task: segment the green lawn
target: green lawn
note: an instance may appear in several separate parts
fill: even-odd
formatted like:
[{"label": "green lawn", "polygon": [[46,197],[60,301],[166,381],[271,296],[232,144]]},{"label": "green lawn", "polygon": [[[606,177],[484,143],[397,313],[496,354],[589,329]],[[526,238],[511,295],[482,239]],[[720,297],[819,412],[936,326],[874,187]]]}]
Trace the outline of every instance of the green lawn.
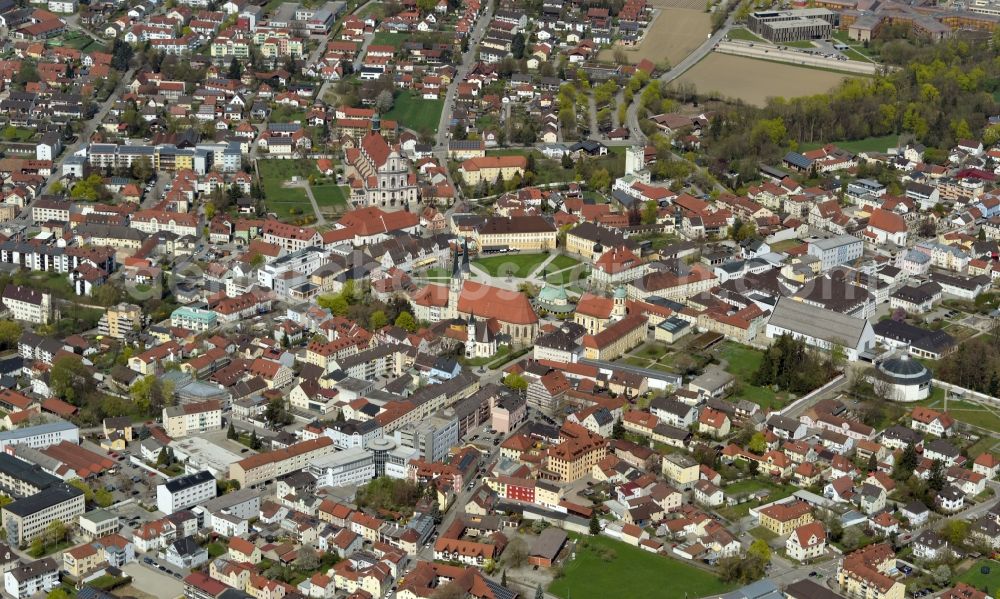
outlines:
[{"label": "green lawn", "polygon": [[390,111],[384,114],[383,118],[397,121],[403,127],[420,132],[432,133],[437,130],[444,105],[444,99],[427,100],[409,92],[403,92],[396,96],[393,107]]},{"label": "green lawn", "polygon": [[[896,145],[898,140],[897,134],[877,137],[870,137],[858,140],[848,141],[838,141],[830,142],[841,148],[855,153],[859,152],[870,151],[885,152],[888,148]],[[801,144],[799,148],[802,151],[806,151],[820,147],[824,144],[817,142],[813,143]]]},{"label": "green lawn", "polygon": [[27,142],[35,135],[36,131],[28,128],[11,126],[7,126],[2,131],[2,137],[3,141],[22,142]]},{"label": "green lawn", "polygon": [[665,599],[681,599],[720,594],[731,590],[734,586],[723,583],[711,573],[680,561],[653,554],[627,544],[604,537],[586,537],[577,545],[576,558],[563,567],[564,576],[554,581],[549,588],[550,593],[566,599],[607,599],[611,597],[637,597]]},{"label": "green lawn", "polygon": [[740,384],[740,389],[734,397],[746,399],[759,405],[765,409],[782,407],[786,402],[769,388],[756,386],[749,384],[760,365],[763,355],[761,351],[734,343],[727,343],[720,353],[720,357],[728,362],[727,372],[734,375]]},{"label": "green lawn", "polygon": [[451,279],[451,270],[447,268],[429,268],[421,275],[423,278],[432,279]]},{"label": "green lawn", "polygon": [[[967,571],[958,577],[957,581],[966,583],[980,590],[994,592],[1000,588],[1000,562],[993,560],[981,560],[976,563]],[[982,568],[988,569],[989,573],[983,573]]]},{"label": "green lawn", "polygon": [[572,257],[565,255],[558,255],[550,262],[547,268],[550,272],[553,272],[575,266],[580,263],[580,261]]},{"label": "green lawn", "polygon": [[220,542],[213,542],[206,546],[209,557],[213,559],[222,555],[227,552],[227,547]]},{"label": "green lawn", "polygon": [[781,42],[779,45],[783,46],[799,48],[811,49],[815,47],[814,44],[808,41],[803,40],[799,41]]},{"label": "green lawn", "polygon": [[547,272],[552,273],[545,277],[546,282],[552,285],[558,285],[563,286],[568,285],[574,282],[586,282],[589,272],[586,266],[581,264],[574,268],[565,269],[557,272],[550,266],[547,267]]},{"label": "green lawn", "polygon": [[768,43],[764,39],[744,28],[734,28],[727,33],[729,40],[734,40],[756,42],[761,42]]},{"label": "green lawn", "polygon": [[331,206],[340,209],[346,208],[349,189],[345,186],[340,186],[333,184],[322,184],[311,187],[312,191],[318,205],[321,207]]},{"label": "green lawn", "polygon": [[750,509],[771,502],[788,497],[799,489],[791,485],[778,486],[763,479],[758,480],[753,479],[730,484],[723,488],[727,495],[734,496],[743,495],[760,490],[770,490],[769,494],[761,500],[747,501],[734,506],[721,507],[716,510],[719,515],[733,522],[747,516]]},{"label": "green lawn", "polygon": [[764,540],[765,542],[769,542],[777,538],[780,536],[768,529],[762,526],[758,526],[748,531],[751,536],[758,539]]},{"label": "green lawn", "polygon": [[283,183],[290,180],[294,175],[304,179],[311,175],[316,174],[315,161],[307,159],[299,160],[258,160],[257,166],[264,191],[266,205],[268,210],[275,213],[279,219],[285,219],[315,215],[304,188],[289,188],[283,187]]},{"label": "green lawn", "polygon": [[548,258],[548,254],[525,253],[527,254],[508,254],[478,259],[474,263],[493,276],[506,276],[524,278],[531,274],[538,266]]},{"label": "green lawn", "polygon": [[374,35],[370,46],[389,45],[398,50],[402,44],[408,37],[406,34],[394,33],[386,31],[377,31]]},{"label": "green lawn", "polygon": [[849,48],[850,49],[840,51],[851,60],[861,62],[872,62],[866,56],[856,50]]}]

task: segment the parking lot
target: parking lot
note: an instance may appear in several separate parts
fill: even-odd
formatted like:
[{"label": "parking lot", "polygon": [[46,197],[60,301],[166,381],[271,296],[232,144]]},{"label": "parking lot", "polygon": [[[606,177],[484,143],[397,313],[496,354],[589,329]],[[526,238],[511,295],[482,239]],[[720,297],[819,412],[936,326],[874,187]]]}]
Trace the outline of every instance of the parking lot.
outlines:
[{"label": "parking lot", "polygon": [[122,569],[125,573],[132,577],[133,581],[130,586],[136,590],[157,598],[174,598],[182,596],[184,589],[182,579],[167,574],[140,561],[125,565]]}]

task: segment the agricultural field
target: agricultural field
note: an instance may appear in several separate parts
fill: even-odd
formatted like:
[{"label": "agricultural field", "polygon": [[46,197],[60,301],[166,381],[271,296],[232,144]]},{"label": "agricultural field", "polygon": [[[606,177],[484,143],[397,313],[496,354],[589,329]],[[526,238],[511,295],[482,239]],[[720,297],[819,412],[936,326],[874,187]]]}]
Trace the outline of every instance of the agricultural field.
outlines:
[{"label": "agricultural field", "polygon": [[700,94],[717,93],[724,98],[741,99],[748,104],[763,106],[769,96],[796,97],[826,92],[841,82],[847,75],[833,72],[730,55],[726,55],[713,52],[677,79],[677,83],[689,83],[694,85]]},{"label": "agricultural field", "polygon": [[564,576],[555,580],[548,589],[550,594],[566,599],[605,599],[609,597],[656,597],[662,599],[682,599],[686,597],[716,596],[729,590],[733,587],[722,582],[712,573],[684,562],[657,555],[609,538],[597,536],[581,539],[577,545],[575,558],[563,567]]},{"label": "agricultural field", "polygon": [[[695,0],[653,0],[652,5],[660,9],[640,43],[635,46],[623,48],[629,62],[635,64],[645,58],[659,65],[666,63],[672,65],[678,63],[704,42],[711,31],[710,14],[704,11],[704,4]],[[604,49],[599,56],[600,60],[610,62],[614,60],[615,49]]]},{"label": "agricultural field", "polygon": [[431,100],[423,99],[415,94],[404,92],[396,96],[393,108],[382,116],[386,119],[396,120],[403,127],[419,132],[433,133],[437,129],[444,106],[444,99]]}]

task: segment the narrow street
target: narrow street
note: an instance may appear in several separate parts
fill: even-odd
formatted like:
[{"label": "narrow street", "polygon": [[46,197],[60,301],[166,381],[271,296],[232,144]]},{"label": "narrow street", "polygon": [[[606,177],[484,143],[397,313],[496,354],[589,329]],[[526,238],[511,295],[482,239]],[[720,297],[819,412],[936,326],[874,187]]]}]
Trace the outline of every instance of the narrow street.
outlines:
[{"label": "narrow street", "polygon": [[450,132],[450,119],[454,106],[458,85],[465,80],[474,64],[480,43],[492,18],[495,2],[490,0],[479,17],[471,34],[468,49],[462,56],[461,64],[457,67],[455,75],[448,87],[442,112],[438,127],[435,148],[436,153],[444,154],[446,159],[447,143]]}]

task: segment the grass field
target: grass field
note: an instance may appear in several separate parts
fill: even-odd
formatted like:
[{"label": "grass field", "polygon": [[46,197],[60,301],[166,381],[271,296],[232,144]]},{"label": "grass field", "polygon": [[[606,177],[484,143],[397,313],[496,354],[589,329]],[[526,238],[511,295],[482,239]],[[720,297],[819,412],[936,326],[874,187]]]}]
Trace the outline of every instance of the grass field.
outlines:
[{"label": "grass field", "polygon": [[765,498],[758,500],[745,502],[732,506],[728,506],[716,509],[718,513],[725,518],[734,522],[748,515],[750,509],[767,503],[788,497],[798,489],[791,485],[779,486],[762,479],[751,479],[742,481],[728,485],[723,489],[728,496],[738,496],[762,490],[770,491]]},{"label": "grass field", "polygon": [[[992,593],[1000,588],[1000,562],[993,560],[981,560],[973,565],[970,569],[958,577],[957,581],[966,583],[982,591],[987,590]],[[982,568],[987,568],[990,573],[983,573]]]},{"label": "grass field", "polygon": [[580,261],[572,257],[565,255],[558,255],[551,261],[547,267],[548,270],[552,272],[575,266],[580,263]]},{"label": "grass field", "polygon": [[735,28],[730,30],[727,35],[730,40],[757,42],[769,43],[768,42],[745,28]]},{"label": "grass field", "polygon": [[811,95],[828,91],[849,75],[786,64],[782,64],[738,56],[721,54],[713,52],[678,78],[677,83],[693,83],[700,94],[716,93],[725,98],[738,98],[750,104],[763,106],[768,97],[791,97]]},{"label": "grass field", "polygon": [[554,581],[548,589],[551,594],[567,599],[606,599],[610,597],[655,597],[659,599],[683,599],[687,597],[701,597],[723,593],[734,587],[721,582],[713,574],[680,561],[652,554],[627,544],[604,537],[587,537],[578,544],[575,559],[564,566],[564,576]]},{"label": "grass field", "polygon": [[317,203],[321,207],[332,207],[340,209],[346,208],[349,191],[345,186],[340,186],[333,184],[321,184],[312,186],[312,191]]},{"label": "grass field", "polygon": [[771,251],[776,252],[783,252],[795,247],[802,245],[802,241],[798,239],[790,239],[777,242],[773,244],[769,244]]},{"label": "grass field", "polygon": [[[848,141],[837,141],[831,142],[843,149],[856,153],[869,151],[878,152],[885,152],[889,148],[897,145],[898,139],[897,135],[887,135],[878,137],[870,137],[858,140]],[[800,151],[807,151],[821,147],[824,143],[816,142],[815,143],[801,144]]]},{"label": "grass field", "polygon": [[398,121],[401,126],[420,132],[428,132],[433,133],[439,125],[444,103],[444,99],[430,100],[424,99],[408,92],[403,92],[396,96],[393,108],[382,117]]},{"label": "grass field", "polygon": [[505,276],[523,278],[529,275],[543,262],[548,258],[548,254],[538,254],[529,253],[525,254],[509,254],[478,259],[472,262],[493,276]]},{"label": "grass field", "polygon": [[303,178],[315,173],[315,163],[311,160],[258,160],[257,166],[264,191],[267,210],[275,213],[279,219],[283,219],[313,214],[313,209],[303,188],[283,188],[283,183],[290,180],[294,175]]},{"label": "grass field", "polygon": [[570,268],[555,272],[553,268],[548,267],[548,272],[552,273],[545,277],[546,282],[552,285],[558,285],[563,286],[568,285],[574,282],[579,282],[583,283],[587,279],[588,271],[586,265],[579,265],[576,267]]},{"label": "grass field", "polygon": [[784,398],[779,396],[769,388],[755,386],[750,384],[750,381],[759,367],[763,356],[762,351],[733,343],[727,343],[720,353],[720,357],[728,362],[727,372],[734,375],[741,384],[741,389],[734,397],[746,399],[759,405],[766,410],[768,408],[781,408],[785,403]]},{"label": "grass field", "polygon": [[[634,65],[643,59],[648,59],[658,65],[666,63],[673,66],[696,49],[704,42],[711,30],[710,17],[702,8],[683,8],[672,6],[661,9],[638,45],[623,48],[629,62]],[[615,49],[604,49],[599,55],[599,60],[610,62],[614,60]]]}]

